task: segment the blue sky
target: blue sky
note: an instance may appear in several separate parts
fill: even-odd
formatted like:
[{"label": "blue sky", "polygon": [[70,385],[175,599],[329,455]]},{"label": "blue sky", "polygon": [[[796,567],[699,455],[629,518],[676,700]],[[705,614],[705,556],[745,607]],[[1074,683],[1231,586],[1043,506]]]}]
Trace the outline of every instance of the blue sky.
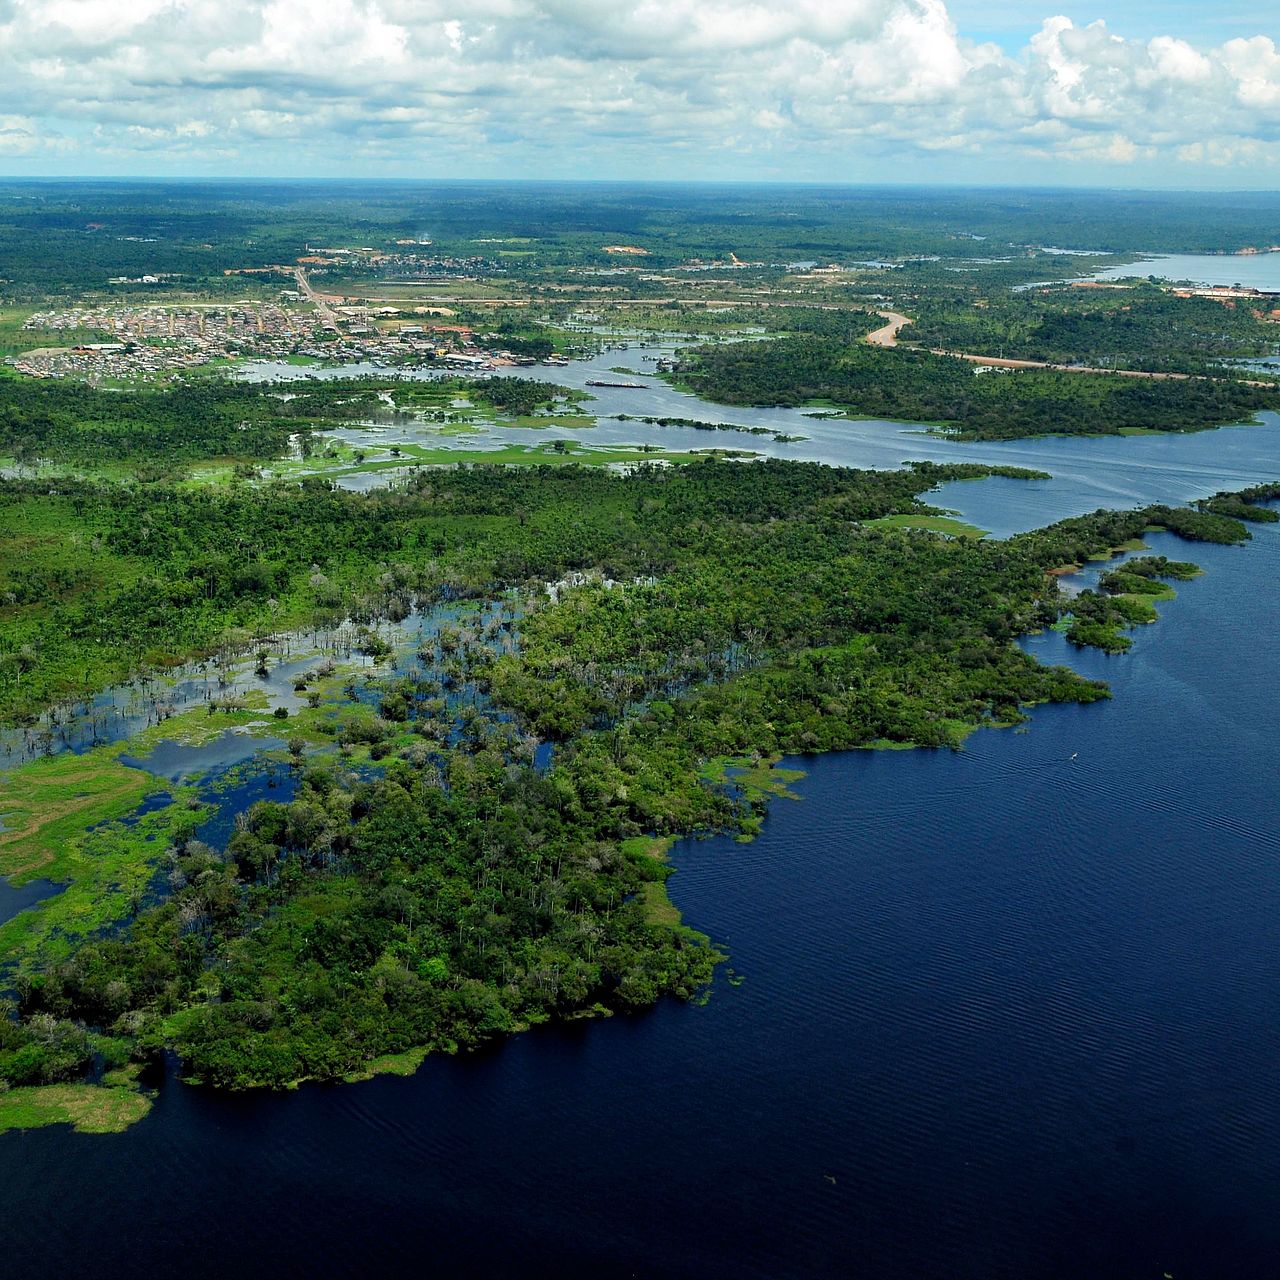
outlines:
[{"label": "blue sky", "polygon": [[1084,6],[1027,0],[495,0],[115,0],[0,0],[0,173],[32,174],[761,179],[873,182],[927,181],[1280,189],[1280,7],[1094,0]]},{"label": "blue sky", "polygon": [[1218,4],[1211,0],[1193,4],[1185,0],[1123,0],[1112,4],[1091,0],[1086,5],[1042,3],[1037,0],[1005,0],[1004,4],[985,0],[955,0],[947,7],[960,30],[976,39],[993,41],[1012,54],[1025,45],[1047,16],[1064,12],[1082,26],[1102,18],[1116,34],[1131,39],[1146,40],[1163,35],[1176,35],[1196,45],[1216,46],[1237,37],[1269,33],[1280,40],[1280,23],[1274,17],[1265,21],[1266,6],[1258,4]]}]

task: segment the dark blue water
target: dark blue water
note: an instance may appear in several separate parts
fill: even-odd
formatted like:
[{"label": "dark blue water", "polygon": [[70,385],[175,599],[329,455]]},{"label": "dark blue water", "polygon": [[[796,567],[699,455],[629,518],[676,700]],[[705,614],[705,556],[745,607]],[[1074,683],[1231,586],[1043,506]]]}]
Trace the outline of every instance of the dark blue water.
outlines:
[{"label": "dark blue water", "polygon": [[1112,703],[1036,710],[1030,730],[978,733],[964,753],[855,753],[809,760],[800,803],[777,803],[757,842],[686,842],[672,890],[687,919],[729,946],[742,986],[722,978],[706,1008],[667,1002],[643,1016],[533,1031],[473,1058],[430,1060],[415,1077],[243,1099],[166,1084],[150,1117],[123,1137],[80,1137],[62,1129],[0,1135],[6,1269],[14,1276],[91,1264],[98,1274],[424,1274],[752,1276],[1250,1278],[1275,1274],[1280,1251],[1280,773],[1274,728],[1280,717],[1273,644],[1280,622],[1280,529],[1259,526],[1249,548],[1190,547],[1160,535],[1153,549],[1206,566],[1123,658],[1075,654],[1057,634],[1032,641],[1034,651],[1112,680]]},{"label": "dark blue water", "polygon": [[298,771],[282,761],[260,757],[235,770],[215,770],[201,782],[200,797],[214,806],[213,813],[193,832],[195,838],[223,852],[235,829],[236,818],[260,801],[291,802],[297,791]]},{"label": "dark blue water", "polygon": [[66,886],[44,879],[40,879],[29,881],[19,886],[14,886],[5,878],[0,875],[0,924],[7,922],[23,911],[61,892]]}]

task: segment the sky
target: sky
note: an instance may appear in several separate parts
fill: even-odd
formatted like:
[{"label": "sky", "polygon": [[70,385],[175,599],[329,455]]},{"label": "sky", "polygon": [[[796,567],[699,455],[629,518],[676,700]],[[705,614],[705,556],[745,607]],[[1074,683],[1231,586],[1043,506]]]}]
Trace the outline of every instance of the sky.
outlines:
[{"label": "sky", "polygon": [[891,0],[435,0],[0,0],[0,174],[30,175],[779,180],[834,182],[923,182],[1280,189],[1280,5],[1234,0],[1085,0]]}]

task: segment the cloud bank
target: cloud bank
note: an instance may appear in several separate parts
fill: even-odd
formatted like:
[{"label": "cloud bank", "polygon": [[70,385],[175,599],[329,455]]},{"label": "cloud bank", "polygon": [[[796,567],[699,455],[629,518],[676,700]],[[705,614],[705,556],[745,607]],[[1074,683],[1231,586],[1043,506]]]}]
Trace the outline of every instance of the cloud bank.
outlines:
[{"label": "cloud bank", "polygon": [[1144,41],[1125,39],[1104,24],[1048,15],[1024,48],[1014,53],[964,37],[941,0],[641,0],[621,6],[593,0],[473,0],[465,6],[417,0],[0,0],[0,165],[15,171],[378,173],[420,176],[534,174],[553,176],[887,178],[906,175],[1017,179],[1027,171],[1123,182],[1128,174],[1166,175],[1168,182],[1275,184],[1280,174],[1280,49],[1263,33],[1200,49],[1172,34]]}]

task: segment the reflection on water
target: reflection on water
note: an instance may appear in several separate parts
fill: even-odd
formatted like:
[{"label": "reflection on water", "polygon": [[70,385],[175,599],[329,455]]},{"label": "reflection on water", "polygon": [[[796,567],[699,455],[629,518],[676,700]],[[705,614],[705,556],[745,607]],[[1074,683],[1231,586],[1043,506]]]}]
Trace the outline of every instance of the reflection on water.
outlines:
[{"label": "reflection on water", "polygon": [[212,814],[195,830],[194,837],[218,850],[224,850],[234,831],[237,816],[259,801],[268,800],[286,804],[293,799],[298,786],[298,771],[285,762],[257,756],[238,769],[215,770],[201,782],[201,799],[212,804]]},{"label": "reflection on water", "polygon": [[122,763],[180,783],[196,775],[242,762],[262,751],[282,748],[286,745],[283,739],[253,735],[230,728],[211,741],[199,744],[189,744],[169,740],[160,742],[143,758],[123,753],[119,758]]},{"label": "reflection on water", "polygon": [[61,892],[65,886],[43,879],[32,880],[20,886],[13,886],[5,877],[0,877],[0,924],[7,922],[23,911]]},{"label": "reflection on water", "polygon": [[[298,677],[315,669],[327,659],[339,661],[347,668],[373,668],[377,663],[360,648],[371,631],[379,635],[397,654],[409,654],[424,640],[458,619],[461,605],[444,604],[411,611],[404,620],[359,624],[349,619],[330,627],[318,627],[237,642],[211,659],[181,665],[161,674],[145,674],[124,685],[114,686],[86,700],[52,709],[30,727],[0,730],[0,767],[68,750],[78,753],[122,741],[194,707],[218,708],[253,705],[266,718],[279,709],[291,713],[304,705],[305,694],[294,685]],[[267,657],[260,663],[257,654],[264,649]]]}]

